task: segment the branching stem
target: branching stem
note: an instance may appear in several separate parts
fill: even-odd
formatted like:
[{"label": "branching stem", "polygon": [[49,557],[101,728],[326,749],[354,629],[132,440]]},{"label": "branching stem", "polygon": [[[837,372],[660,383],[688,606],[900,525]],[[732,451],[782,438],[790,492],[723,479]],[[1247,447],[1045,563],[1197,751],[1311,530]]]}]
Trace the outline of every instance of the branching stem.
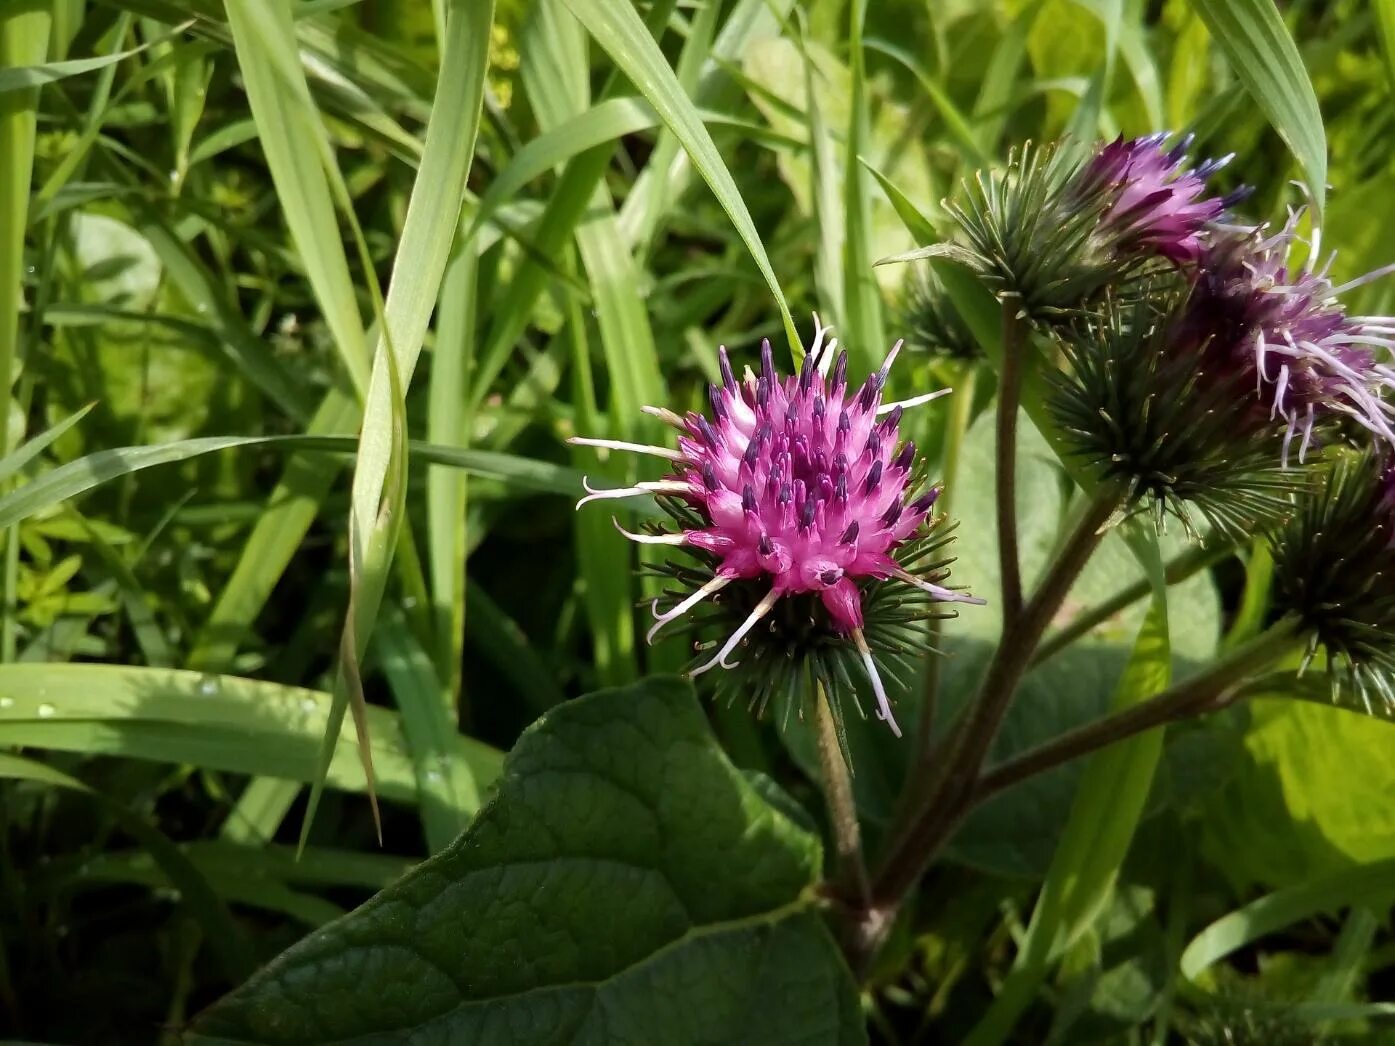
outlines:
[{"label": "branching stem", "polygon": [[984,773],[974,789],[969,805],[975,806],[1014,784],[1152,728],[1225,707],[1243,694],[1238,686],[1298,647],[1298,627],[1292,620],[1285,619],[1212,665],[1208,670],[1143,702],[1076,729],[1010,759]]}]

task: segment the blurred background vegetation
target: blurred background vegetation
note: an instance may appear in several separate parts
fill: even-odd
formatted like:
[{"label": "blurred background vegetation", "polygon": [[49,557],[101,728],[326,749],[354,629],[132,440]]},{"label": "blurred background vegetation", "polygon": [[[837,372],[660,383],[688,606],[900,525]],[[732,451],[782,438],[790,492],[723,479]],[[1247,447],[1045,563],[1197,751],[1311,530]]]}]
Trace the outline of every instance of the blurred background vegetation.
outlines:
[{"label": "blurred background vegetation", "polygon": [[[0,349],[13,357],[5,450],[86,412],[2,475],[0,585],[0,1035],[59,1043],[156,1042],[270,956],[450,841],[477,808],[522,727],[566,697],[683,665],[682,641],[644,648],[634,605],[647,590],[604,512],[573,514],[581,473],[618,483],[629,465],[565,447],[574,432],[633,439],[653,432],[641,404],[699,405],[721,343],[740,361],[785,327],[752,253],[673,135],[560,1],[498,0],[489,46],[487,91],[464,211],[404,414],[413,446],[403,530],[364,669],[384,837],[379,848],[348,726],[301,861],[292,859],[325,720],[349,589],[347,520],[354,440],[187,443],[205,437],[355,436],[377,290],[413,271],[393,266],[439,75],[441,5],[407,0],[286,0],[295,33],[273,48],[253,2],[16,0],[0,11]],[[651,0],[638,8],[717,144],[807,344],[811,310],[835,324],[863,370],[901,335],[918,351],[897,368],[897,395],[953,384],[962,406],[922,408],[907,423],[952,482],[952,512],[964,520],[955,579],[987,594],[996,587],[987,427],[945,444],[953,409],[971,421],[992,396],[993,375],[943,311],[926,314],[913,266],[869,264],[915,246],[881,178],[936,221],[956,183],[1024,141],[1195,131],[1197,155],[1237,154],[1220,181],[1255,186],[1248,213],[1273,220],[1301,201],[1298,166],[1189,0]],[[1022,1043],[1383,1041],[1374,1003],[1395,998],[1395,735],[1390,724],[1307,703],[1263,701],[1172,734],[1143,825],[1110,897],[1047,980],[1015,1034]],[[867,1005],[876,1041],[961,1042],[1003,980],[1069,808],[1075,776],[1068,770],[1005,794],[969,822],[877,976]],[[1324,236],[1338,282],[1395,259],[1394,40],[1395,4],[1376,0],[1280,4],[1320,103],[1330,155]],[[1102,710],[1140,618],[1138,607],[1095,628],[1083,648],[1035,672],[1001,742],[1008,752]],[[1242,548],[1174,592],[1174,648],[1186,664],[1251,634],[1264,615],[1267,562]],[[711,705],[717,731],[738,764],[766,770],[817,809],[807,745],[742,708]],[[1052,547],[1063,510],[1061,478],[1044,444],[1026,442],[1028,571]],[[883,736],[854,737],[868,832],[885,822],[902,758]],[[956,694],[997,624],[992,611],[947,625],[946,693]],[[1133,581],[1128,552],[1108,549],[1072,598],[1078,611]],[[1389,308],[1389,283],[1362,289],[1361,313]],[[303,99],[285,84],[285,54],[309,86]]]}]

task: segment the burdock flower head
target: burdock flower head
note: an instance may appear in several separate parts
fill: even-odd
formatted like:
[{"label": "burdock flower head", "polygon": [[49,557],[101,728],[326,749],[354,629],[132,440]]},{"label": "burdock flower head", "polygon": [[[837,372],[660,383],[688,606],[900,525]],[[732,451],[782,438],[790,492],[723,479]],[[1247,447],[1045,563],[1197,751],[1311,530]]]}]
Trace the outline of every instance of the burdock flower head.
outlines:
[{"label": "burdock flower head", "polygon": [[1303,461],[1321,423],[1348,420],[1387,442],[1395,442],[1392,420],[1395,410],[1382,396],[1395,386],[1395,373],[1387,363],[1395,343],[1395,318],[1348,316],[1337,296],[1392,270],[1390,266],[1335,288],[1325,272],[1290,266],[1298,213],[1279,231],[1269,235],[1265,230],[1235,230],[1216,236],[1203,252],[1188,310],[1185,335],[1197,345],[1210,366],[1242,374],[1272,418],[1281,419],[1285,428],[1282,456],[1287,463],[1293,439],[1299,437],[1299,461]]},{"label": "burdock flower head", "polygon": [[724,621],[731,630],[718,649],[689,671],[695,676],[717,666],[736,668],[729,660],[747,640],[743,688],[763,699],[801,684],[807,672],[835,693],[850,682],[844,658],[850,645],[870,678],[881,717],[899,734],[873,653],[909,654],[907,631],[925,602],[982,602],[944,586],[944,563],[924,564],[928,551],[944,540],[926,541],[938,489],[921,489],[914,444],[898,442],[898,426],[903,409],[937,398],[939,391],[894,404],[882,404],[882,392],[900,343],[889,353],[881,369],[854,390],[847,384],[847,357],[821,327],[798,375],[782,378],[776,373],[769,341],[762,344],[760,373],[738,381],[724,348],[718,352],[723,383],[709,388],[710,415],[647,408],[679,430],[677,450],[580,437],[571,442],[661,456],[674,464],[664,480],[617,490],[591,491],[581,502],[649,493],[661,495],[680,529],[670,532],[624,533],[636,542],[677,546],[693,553],[697,567],[677,566],[664,572],[686,590],[662,614],[654,601],[656,622],[648,637],[706,601],[716,611],[703,620]]},{"label": "burdock flower head", "polygon": [[1274,537],[1275,583],[1274,608],[1297,618],[1309,636],[1308,661],[1321,651],[1325,656],[1335,701],[1349,695],[1374,712],[1373,698],[1383,703],[1386,716],[1395,714],[1395,461],[1387,450],[1339,453],[1323,470],[1323,482],[1302,501],[1292,521]]},{"label": "burdock flower head", "polygon": [[1057,346],[1064,366],[1053,374],[1047,404],[1067,445],[1100,479],[1122,484],[1129,508],[1150,509],[1162,525],[1165,513],[1177,517],[1192,536],[1198,534],[1193,509],[1216,531],[1237,540],[1288,515],[1298,477],[1282,468],[1278,451],[1283,427],[1255,402],[1253,380],[1233,366],[1211,332],[1196,329],[1192,288],[1178,275],[1142,284],[1140,296],[1126,303],[1110,298],[1101,310],[1058,333]]},{"label": "burdock flower head", "polygon": [[1006,171],[979,174],[963,205],[946,204],[963,231],[967,244],[928,249],[966,262],[997,292],[1019,295],[1027,316],[1049,324],[1098,300],[1104,291],[1165,267],[1194,264],[1200,253],[1205,232],[1244,191],[1221,197],[1206,196],[1206,182],[1229,158],[1187,166],[1190,137],[1169,148],[1167,134],[1126,141],[1120,140],[1101,146],[1082,164],[1062,152],[1025,147],[1010,159]]}]

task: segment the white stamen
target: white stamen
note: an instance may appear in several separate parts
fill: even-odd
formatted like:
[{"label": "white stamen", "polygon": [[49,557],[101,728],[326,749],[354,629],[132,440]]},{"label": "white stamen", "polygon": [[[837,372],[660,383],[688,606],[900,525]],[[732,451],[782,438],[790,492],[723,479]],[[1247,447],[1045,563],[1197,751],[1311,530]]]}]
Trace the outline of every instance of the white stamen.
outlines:
[{"label": "white stamen", "polygon": [[640,408],[641,412],[660,419],[666,423],[686,433],[688,429],[687,424],[683,418],[668,408],[645,405]]},{"label": "white stamen", "polygon": [[824,351],[817,368],[819,376],[826,380],[837,356],[837,351],[839,343],[837,337],[829,339],[824,347]]},{"label": "white stamen", "polygon": [[862,629],[854,629],[851,633],[873,688],[878,704],[877,714],[879,719],[886,722],[894,735],[898,738],[902,736],[901,731],[894,718],[890,703],[863,633]]},{"label": "white stamen", "polygon": [[594,489],[589,483],[589,478],[583,475],[582,484],[588,494],[576,503],[577,510],[591,501],[610,499],[619,499],[655,493],[688,494],[694,493],[690,483],[674,480],[643,482],[631,487]]},{"label": "white stamen", "polygon": [[933,584],[900,568],[891,571],[895,577],[918,588],[930,594],[940,601],[965,603],[976,605],[986,605],[987,600],[961,592]]},{"label": "white stamen", "polygon": [[824,339],[826,334],[830,332],[832,328],[823,326],[817,312],[812,313],[815,326],[815,335],[813,344],[809,351],[816,367],[821,363],[820,354],[824,349]]},{"label": "white stamen", "polygon": [[1375,270],[1332,289],[1331,294],[1338,295],[1379,279],[1395,271],[1395,262]]},{"label": "white stamen", "polygon": [[737,629],[713,658],[688,672],[690,677],[699,675],[720,664],[724,668],[731,669],[737,665],[725,663],[725,658],[732,652],[745,636],[773,607],[780,596],[779,590],[772,588]]},{"label": "white stamen", "polygon": [[681,616],[704,599],[729,584],[733,578],[726,576],[717,576],[669,610],[662,614],[658,613],[658,599],[654,600],[650,608],[657,622],[647,633],[646,642],[653,644],[656,633],[667,623]]},{"label": "white stamen", "polygon": [[[1322,234],[1321,226],[1315,222],[1312,227],[1309,253],[1305,265],[1308,270],[1312,270],[1314,261],[1320,259],[1320,253]],[[1329,268],[1331,263],[1329,258]]]},{"label": "white stamen", "polygon": [[1314,406],[1310,403],[1307,409],[1303,438],[1300,445],[1299,456],[1300,465],[1304,463],[1309,448],[1312,440],[1314,423]]},{"label": "white stamen", "polygon": [[904,343],[904,339],[898,339],[889,351],[882,365],[881,370],[882,374],[888,374]]},{"label": "white stamen", "polygon": [[1285,418],[1289,416],[1283,405],[1283,399],[1286,391],[1290,373],[1288,366],[1285,364],[1281,366],[1277,381],[1274,401],[1271,407],[1270,420],[1274,419],[1277,413],[1281,413]]},{"label": "white stamen", "polygon": [[921,405],[951,393],[952,388],[946,388],[941,390],[900,401],[883,404],[875,411],[878,416],[889,413],[898,407],[906,409]]},{"label": "white stamen", "polygon": [[616,529],[623,535],[634,542],[644,544],[680,546],[688,540],[685,532],[656,534],[637,534],[628,531],[612,516],[612,522]]},{"label": "white stamen", "polygon": [[588,446],[606,449],[627,451],[660,457],[674,461],[681,461],[686,459],[680,451],[666,448],[614,440],[600,439],[578,436],[568,437],[567,443],[574,445]]},{"label": "white stamen", "polygon": [[1332,354],[1320,345],[1310,341],[1301,342],[1303,348],[1320,359],[1340,375],[1350,381],[1359,384],[1364,381],[1364,376]]},{"label": "white stamen", "polygon": [[1328,340],[1335,344],[1360,344],[1383,348],[1388,350],[1395,349],[1395,341],[1390,338],[1375,336],[1384,333],[1395,334],[1395,328],[1381,328],[1365,326],[1362,334],[1340,335],[1330,336]]}]

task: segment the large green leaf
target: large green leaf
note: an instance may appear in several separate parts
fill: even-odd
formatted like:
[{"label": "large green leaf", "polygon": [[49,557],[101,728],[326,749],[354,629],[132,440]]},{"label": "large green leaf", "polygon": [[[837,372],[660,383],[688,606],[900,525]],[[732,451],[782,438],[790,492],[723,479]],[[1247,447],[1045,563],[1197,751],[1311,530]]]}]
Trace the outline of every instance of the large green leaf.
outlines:
[{"label": "large green leaf", "polygon": [[1389,800],[1395,789],[1395,761],[1391,757],[1395,726],[1352,711],[1294,699],[1291,691],[1277,690],[1249,703],[1250,727],[1245,739],[1245,756],[1225,788],[1209,796],[1204,808],[1203,849],[1238,886],[1259,883],[1282,888],[1362,864],[1395,859],[1395,808]]},{"label": "large green leaf", "polygon": [[457,842],[351,914],[306,938],[194,1022],[194,1043],[452,1042],[487,1043],[856,1043],[864,1040],[854,987],[811,900],[822,857],[820,844],[795,807],[732,767],[716,744],[690,688],[674,679],[653,679],[629,688],[606,691],[563,705],[530,729],[508,759],[497,796]]}]

